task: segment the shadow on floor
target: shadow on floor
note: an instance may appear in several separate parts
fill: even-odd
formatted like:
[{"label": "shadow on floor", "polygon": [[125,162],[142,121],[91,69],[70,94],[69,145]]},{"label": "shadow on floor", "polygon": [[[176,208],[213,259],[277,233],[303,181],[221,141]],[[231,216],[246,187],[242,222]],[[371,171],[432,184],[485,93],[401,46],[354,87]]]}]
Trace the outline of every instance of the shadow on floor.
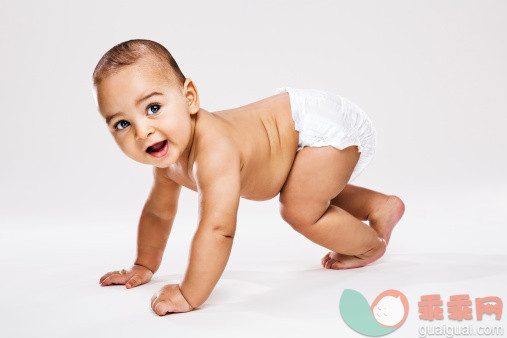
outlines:
[{"label": "shadow on floor", "polygon": [[[338,306],[338,297],[345,288],[354,288],[359,290],[396,289],[402,290],[419,285],[430,284],[461,284],[465,282],[474,283],[474,280],[497,281],[496,275],[507,274],[507,255],[461,254],[433,253],[429,254],[409,254],[389,255],[370,265],[362,268],[346,270],[327,270],[318,265],[298,271],[225,271],[209,299],[199,308],[219,312],[258,312],[269,316],[293,318],[298,316],[319,318],[328,310],[336,311]],[[168,280],[181,280],[182,275],[163,275],[151,281],[167,284]]]}]

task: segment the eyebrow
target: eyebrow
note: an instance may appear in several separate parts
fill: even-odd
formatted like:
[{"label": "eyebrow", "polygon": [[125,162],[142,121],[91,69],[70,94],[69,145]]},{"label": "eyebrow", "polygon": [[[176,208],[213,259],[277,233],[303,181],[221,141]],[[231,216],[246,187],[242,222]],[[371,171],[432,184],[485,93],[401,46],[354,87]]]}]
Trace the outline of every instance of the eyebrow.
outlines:
[{"label": "eyebrow", "polygon": [[137,107],[140,103],[149,98],[156,95],[163,95],[162,93],[154,91],[142,97],[138,98],[135,102],[135,103]]},{"label": "eyebrow", "polygon": [[[163,95],[162,93],[154,91],[155,92],[152,92],[139,98],[135,101],[135,105],[137,106],[145,100],[153,96],[158,95]],[[112,119],[118,115],[122,114],[120,113],[116,113],[112,115],[107,117],[106,120],[106,124],[109,124]]]}]

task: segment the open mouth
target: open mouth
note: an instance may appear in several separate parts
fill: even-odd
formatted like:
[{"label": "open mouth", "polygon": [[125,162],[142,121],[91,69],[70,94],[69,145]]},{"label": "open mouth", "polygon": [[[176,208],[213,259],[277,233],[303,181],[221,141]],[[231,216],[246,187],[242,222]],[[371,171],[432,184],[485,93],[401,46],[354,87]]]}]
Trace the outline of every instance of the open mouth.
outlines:
[{"label": "open mouth", "polygon": [[146,152],[155,157],[159,158],[164,156],[167,154],[168,148],[167,139],[163,141],[159,142],[152,145],[146,149]]}]

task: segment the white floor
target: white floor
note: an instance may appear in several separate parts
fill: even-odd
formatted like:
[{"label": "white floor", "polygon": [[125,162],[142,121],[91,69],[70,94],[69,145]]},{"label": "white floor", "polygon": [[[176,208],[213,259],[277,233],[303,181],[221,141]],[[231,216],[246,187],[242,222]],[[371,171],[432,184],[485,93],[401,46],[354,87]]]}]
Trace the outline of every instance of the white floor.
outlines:
[{"label": "white floor", "polygon": [[410,308],[406,323],[389,337],[416,337],[421,326],[442,324],[464,326],[502,325],[506,330],[505,313],[500,322],[487,317],[481,322],[474,320],[455,324],[447,320],[430,323],[419,320],[417,303],[422,295],[440,293],[445,304],[453,294],[470,294],[470,298],[497,296],[507,301],[506,283],[507,279],[506,219],[504,186],[469,192],[443,190],[438,193],[412,191],[400,195],[406,202],[406,214],[395,230],[387,254],[379,261],[364,268],[343,271],[325,270],[320,265],[320,260],[327,251],[302,237],[283,222],[277,213],[277,200],[259,203],[242,200],[235,243],[226,271],[208,301],[196,311],[159,317],[150,308],[150,297],[164,284],[180,282],[185,269],[190,239],[195,228],[195,218],[183,215],[176,220],[161,268],[150,283],[130,290],[122,286],[99,287],[98,280],[105,272],[128,267],[134,256],[136,221],[134,217],[126,224],[82,220],[71,215],[44,217],[26,215],[2,220],[0,239],[2,271],[0,294],[0,336],[5,337],[144,337],[149,335],[179,337],[301,337],[316,336],[339,337],[361,337],[344,323],[339,313],[339,298],[344,289],[354,289],[362,293],[370,303],[381,292],[388,289],[398,289],[408,297]]}]

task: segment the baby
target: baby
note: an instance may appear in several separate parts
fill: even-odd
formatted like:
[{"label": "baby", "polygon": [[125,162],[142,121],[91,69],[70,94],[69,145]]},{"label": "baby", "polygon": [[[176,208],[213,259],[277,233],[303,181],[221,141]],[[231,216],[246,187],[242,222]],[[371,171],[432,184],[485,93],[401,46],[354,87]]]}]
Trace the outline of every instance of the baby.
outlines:
[{"label": "baby", "polygon": [[151,307],[158,315],[191,311],[204,303],[220,278],[228,261],[234,237],[240,196],[251,200],[268,200],[279,195],[281,217],[295,230],[310,240],[330,250],[321,263],[325,269],[348,269],[364,266],[380,258],[385,252],[393,228],[403,215],[405,207],[400,198],[349,184],[368,164],[375,152],[376,132],[370,119],[359,107],[341,96],[313,89],[278,88],[273,96],[236,108],[213,112],[201,108],[197,88],[190,78],[186,78],[169,52],[161,44],[148,40],[130,40],[114,46],[99,61],[93,74],[94,95],[99,110],[120,149],[133,160],[153,166],[154,184],[140,216],[136,259],[131,269],[109,272],[100,278],[100,285],[123,284],[131,288],[148,282],[159,268],[176,213],[181,185],[199,193],[199,224],[191,245],[188,267],[182,283],[163,286],[152,298]]}]

